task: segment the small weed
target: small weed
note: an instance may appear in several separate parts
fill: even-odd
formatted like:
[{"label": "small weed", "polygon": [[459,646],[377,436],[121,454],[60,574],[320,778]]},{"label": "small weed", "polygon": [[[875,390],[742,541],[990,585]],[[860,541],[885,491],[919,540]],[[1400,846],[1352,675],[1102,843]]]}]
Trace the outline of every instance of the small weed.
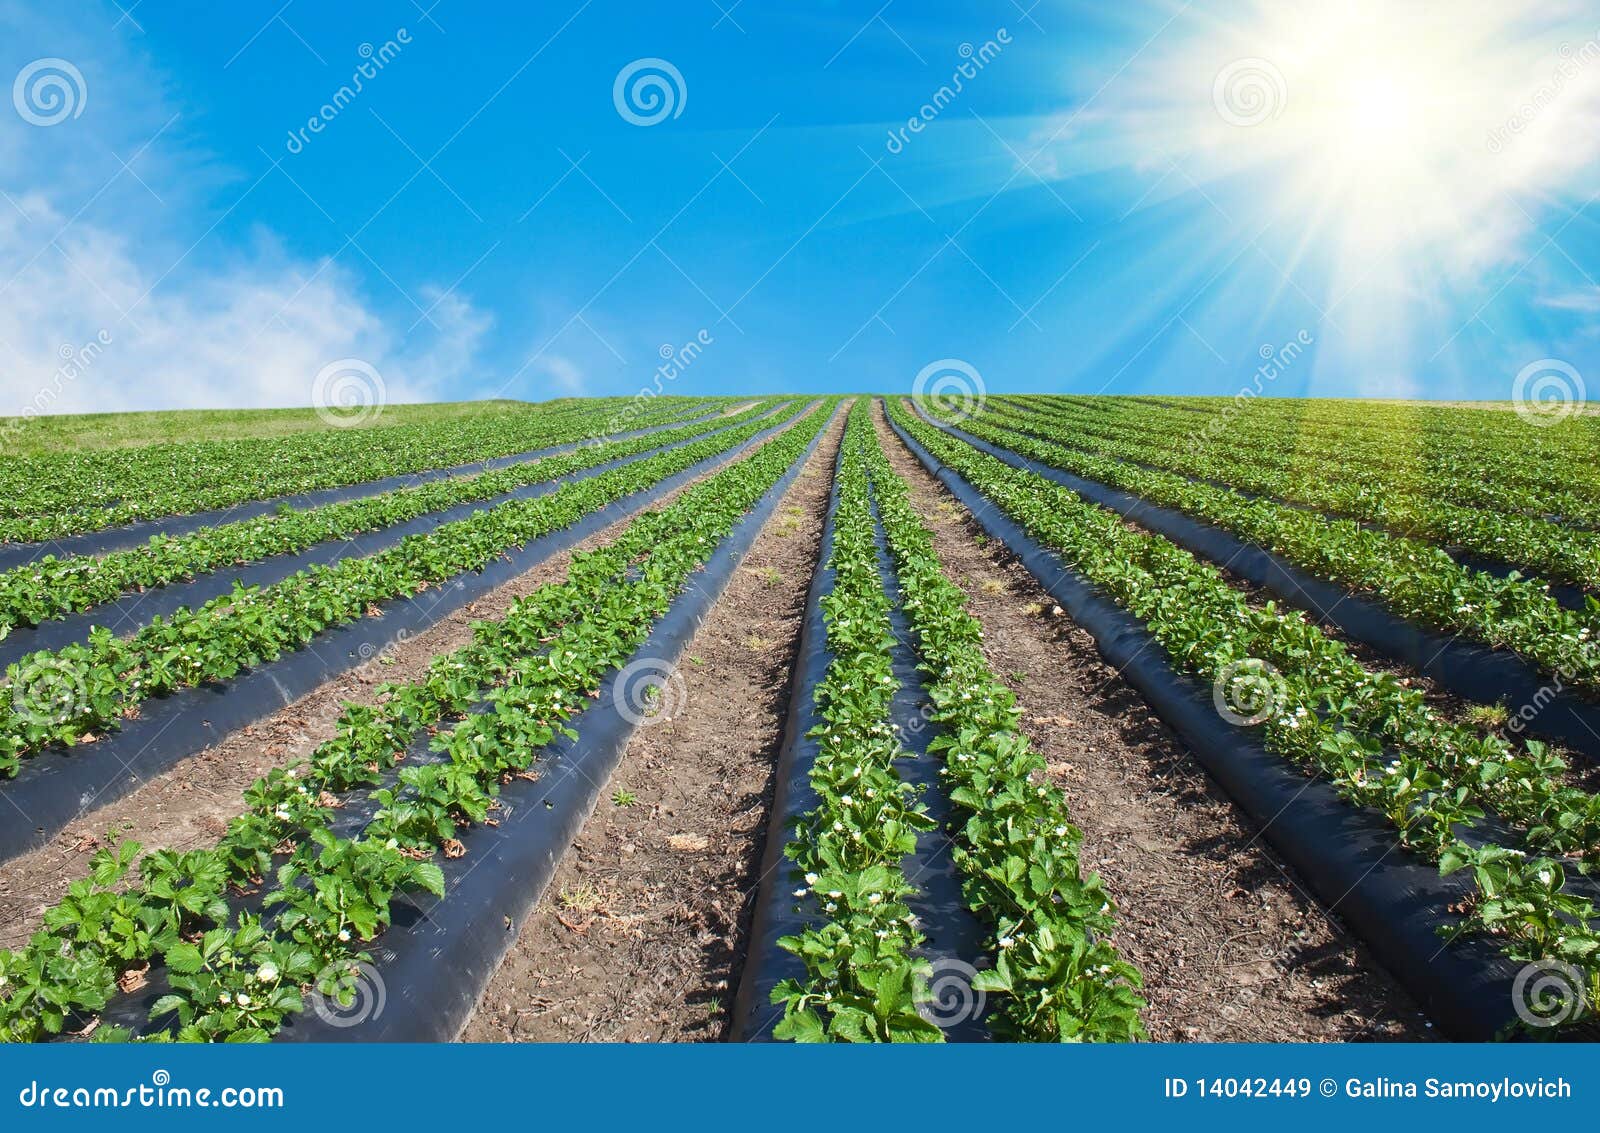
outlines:
[{"label": "small weed", "polygon": [[626,789],[619,789],[612,793],[611,800],[614,806],[621,807],[633,807],[638,801],[636,795],[632,792]]},{"label": "small weed", "polygon": [[1468,708],[1465,715],[1468,722],[1481,729],[1499,729],[1505,726],[1509,718],[1509,712],[1505,704],[1481,705],[1474,704]]},{"label": "small weed", "polygon": [[565,909],[584,914],[596,911],[605,904],[606,898],[599,888],[590,884],[584,884],[575,887],[562,889],[558,895],[558,903]]}]

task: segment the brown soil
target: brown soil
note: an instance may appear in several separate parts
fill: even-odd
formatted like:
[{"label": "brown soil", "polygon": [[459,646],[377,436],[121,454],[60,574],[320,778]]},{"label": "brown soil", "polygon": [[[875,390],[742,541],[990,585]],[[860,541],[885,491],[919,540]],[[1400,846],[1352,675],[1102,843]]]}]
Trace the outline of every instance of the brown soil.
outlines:
[{"label": "brown soil", "polygon": [[[472,641],[472,622],[502,617],[512,602],[546,584],[564,579],[573,552],[595,548],[614,539],[633,517],[624,517],[569,550],[555,555],[502,586],[450,614],[424,632],[409,637],[362,666],[324,684],[269,717],[243,729],[154,778],[134,792],[73,822],[46,845],[0,866],[0,948],[17,948],[40,926],[45,910],[59,902],[72,882],[86,875],[91,854],[105,843],[108,831],[117,831],[151,849],[169,848],[185,851],[215,844],[225,831],[227,820],[243,811],[242,792],[269,770],[303,759],[328,738],[347,704],[373,704],[380,684],[409,681],[422,675],[435,655],[457,649]],[[661,507],[691,486],[685,484],[651,506]]]},{"label": "brown soil", "polygon": [[769,812],[772,774],[781,735],[806,593],[815,568],[843,418],[842,413],[682,656],[687,698],[673,719],[635,732],[619,769],[488,988],[462,1037],[466,1041],[703,1041],[720,1039],[740,971]]},{"label": "brown soil", "polygon": [[1202,771],[1179,740],[1100,656],[1091,635],[1063,616],[1032,575],[998,542],[983,539],[969,512],[927,474],[884,424],[879,413],[879,434],[891,461],[910,486],[912,501],[931,528],[947,573],[969,596],[969,609],[985,626],[985,656],[1017,694],[1027,732],[1067,795],[1076,822],[1084,832],[1084,867],[1101,873],[1118,906],[1118,948],[1145,975],[1146,1027],[1157,1041],[1296,1041],[1425,1040],[1433,1036],[1413,1002],[1260,839],[1257,828]]}]

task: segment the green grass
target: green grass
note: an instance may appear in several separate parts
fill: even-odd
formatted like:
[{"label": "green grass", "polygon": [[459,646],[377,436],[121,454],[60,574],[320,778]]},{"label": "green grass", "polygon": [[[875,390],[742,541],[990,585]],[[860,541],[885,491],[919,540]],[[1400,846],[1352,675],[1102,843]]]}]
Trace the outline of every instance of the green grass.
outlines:
[{"label": "green grass", "polygon": [[[68,451],[93,451],[171,442],[277,436],[332,428],[310,407],[286,409],[181,410],[72,415],[52,415],[23,419],[0,416],[0,434],[6,437],[6,455],[23,457]],[[504,399],[479,401],[389,405],[374,419],[356,427],[377,428],[460,419],[490,412],[506,412],[535,408],[531,403]]]}]

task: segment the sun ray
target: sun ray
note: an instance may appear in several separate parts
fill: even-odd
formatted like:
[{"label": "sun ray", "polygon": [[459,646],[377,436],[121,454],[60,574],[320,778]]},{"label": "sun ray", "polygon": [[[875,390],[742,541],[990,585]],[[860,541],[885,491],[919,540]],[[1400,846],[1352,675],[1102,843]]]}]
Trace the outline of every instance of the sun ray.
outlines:
[{"label": "sun ray", "polygon": [[[1472,312],[1542,255],[1574,259],[1546,237],[1588,197],[1600,154],[1600,19],[1586,27],[1544,5],[1504,0],[1443,5],[1403,0],[1258,0],[1219,14],[1196,7],[1142,53],[1090,108],[1068,110],[1074,127],[1046,145],[1048,164],[1060,178],[1119,166],[1133,175],[1140,209],[1185,196],[1238,240],[1256,238],[1295,287],[1273,287],[1280,297],[1297,291],[1331,317],[1325,363],[1374,375],[1374,392],[1409,381]],[[1053,137],[1060,123],[1041,124],[1035,145]]]}]

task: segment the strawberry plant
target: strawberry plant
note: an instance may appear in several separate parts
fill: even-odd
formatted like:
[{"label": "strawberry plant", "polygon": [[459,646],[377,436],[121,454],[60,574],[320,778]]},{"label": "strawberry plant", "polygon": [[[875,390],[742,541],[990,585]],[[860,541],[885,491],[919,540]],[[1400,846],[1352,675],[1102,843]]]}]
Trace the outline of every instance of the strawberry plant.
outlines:
[{"label": "strawberry plant", "polygon": [[1314,574],[1376,598],[1403,618],[1439,630],[1466,636],[1490,647],[1514,650],[1550,674],[1591,691],[1600,691],[1600,600],[1591,599],[1585,612],[1566,609],[1549,594],[1547,586],[1514,576],[1506,578],[1464,567],[1443,550],[1424,542],[1278,503],[1147,467],[1148,451],[1090,442],[1071,423],[1044,423],[1000,409],[960,423],[966,432],[1032,460],[1191,514],[1277,554]]},{"label": "strawberry plant", "polygon": [[916,1010],[927,997],[928,963],[911,955],[923,941],[904,899],[913,892],[900,863],[916,847],[917,833],[933,826],[912,785],[901,778],[893,765],[902,752],[889,722],[890,703],[898,686],[890,668],[894,642],[883,578],[879,570],[869,484],[859,457],[868,403],[862,398],[850,412],[839,470],[832,546],[827,557],[836,581],[821,603],[831,660],[814,694],[821,723],[811,734],[817,750],[808,775],[819,805],[802,817],[785,851],[803,885],[795,894],[815,907],[820,917],[800,934],[780,939],[779,945],[801,958],[807,978],[779,982],[771,998],[785,1010],[773,1036],[798,1041],[942,1041],[943,1033]]},{"label": "strawberry plant", "polygon": [[[21,759],[53,743],[69,745],[118,726],[143,700],[208,681],[228,680],[244,670],[306,646],[319,632],[365,617],[375,603],[421,592],[465,571],[480,570],[501,554],[718,453],[735,448],[770,426],[757,420],[559,488],[532,500],[513,500],[407,539],[377,554],[306,569],[268,587],[235,589],[195,610],[182,609],[169,618],[158,618],[125,641],[97,628],[86,644],[30,654],[7,668],[7,684],[0,687],[0,775],[14,774]],[[42,687],[51,699],[41,705]]]},{"label": "strawberry plant", "polygon": [[[1593,449],[1568,454],[1541,488],[1521,493],[1493,481],[1497,469],[1521,465],[1523,450],[1543,439],[1524,428],[1485,455],[1482,449],[1462,448],[1456,455],[1455,493],[1438,494],[1441,476],[1430,473],[1425,488],[1409,491],[1391,481],[1362,474],[1375,463],[1368,452],[1345,461],[1299,452],[1299,431],[1282,430],[1275,445],[1255,436],[1243,439],[1225,455],[1196,452],[1192,439],[1203,434],[1203,424],[1186,421],[1155,435],[1070,408],[1060,412],[1050,402],[1032,419],[1070,439],[1072,447],[1090,454],[1121,459],[1152,469],[1379,526],[1389,532],[1447,547],[1455,547],[1530,570],[1542,576],[1600,592],[1600,535],[1591,529],[1548,521],[1552,512],[1585,515],[1592,526],[1596,520],[1593,490],[1578,493],[1567,489],[1593,462]],[[1406,438],[1390,436],[1385,440],[1390,451],[1407,452],[1410,446]],[[1463,493],[1460,489],[1486,480],[1495,486]],[[1276,465],[1265,459],[1275,446],[1283,453]],[[1017,420],[1005,402],[995,408]]]},{"label": "strawberry plant", "polygon": [[[622,664],[726,534],[810,444],[830,414],[813,410],[806,419],[683,494],[672,506],[642,513],[609,545],[574,556],[566,582],[548,584],[513,605],[500,621],[477,623],[471,645],[436,658],[422,679],[385,688],[377,706],[353,707],[305,763],[274,771],[246,791],[246,806],[216,847],[183,855],[148,855],[139,863],[143,882],[121,894],[161,922],[150,935],[151,954],[134,958],[106,952],[97,928],[87,944],[76,944],[64,919],[16,953],[0,952],[0,1036],[33,1039],[60,1032],[69,1018],[91,1016],[108,1002],[118,973],[140,963],[165,962],[174,991],[155,1006],[152,1023],[190,1041],[252,1041],[267,1037],[314,992],[341,1002],[349,990],[343,974],[371,960],[366,948],[388,926],[391,901],[402,890],[444,894],[437,854],[469,852],[453,835],[488,817],[503,777],[524,771],[586,705],[608,670]],[[379,815],[351,838],[331,831],[333,808],[364,787],[379,805]],[[449,762],[394,771],[413,739],[435,728],[432,744]],[[222,890],[264,889],[265,917],[233,916]],[[121,848],[115,858],[123,869],[136,852]],[[106,1027],[110,1040],[130,1037]]]},{"label": "strawberry plant", "polygon": [[1025,397],[993,399],[992,407],[1038,414],[1069,415],[1093,437],[1156,445],[1223,462],[1235,462],[1292,474],[1313,467],[1364,496],[1418,497],[1513,515],[1556,516],[1592,527],[1600,520],[1600,476],[1581,459],[1593,449],[1583,441],[1582,429],[1557,427],[1533,436],[1515,420],[1509,431],[1498,415],[1376,403],[1255,401],[1244,414],[1234,410],[1219,429],[1196,417],[1196,410],[1215,420],[1231,407],[1217,400],[1176,403],[1157,399]]},{"label": "strawberry plant", "polygon": [[977,974],[974,987],[1003,997],[993,1027],[1003,1037],[1031,1041],[1127,1041],[1143,1036],[1139,973],[1118,955],[1110,940],[1115,928],[1112,904],[1096,875],[1083,876],[1077,857],[1082,834],[1071,824],[1063,794],[1049,782],[1044,761],[1021,731],[1019,710],[1011,690],[992,672],[982,651],[982,627],[965,609],[965,595],[944,573],[929,531],[910,504],[906,486],[875,443],[866,452],[875,494],[934,709],[931,720],[940,730],[928,747],[944,759],[942,777],[953,802],[967,815],[953,850],[971,908],[990,926],[995,968]]},{"label": "strawberry plant", "polygon": [[[1139,531],[1060,486],[1011,467],[918,420],[896,403],[889,413],[896,425],[938,460],[977,488],[1065,563],[1142,621],[1176,666],[1212,682],[1243,659],[1266,659],[1279,669],[1271,710],[1255,722],[1268,749],[1327,778],[1350,802],[1377,810],[1393,822],[1403,845],[1449,869],[1479,859],[1458,837],[1458,829],[1476,823],[1491,806],[1523,844],[1505,849],[1527,855],[1532,877],[1558,877],[1560,863],[1546,854],[1573,854],[1586,866],[1600,859],[1600,800],[1556,777],[1565,766],[1539,744],[1520,751],[1505,741],[1447,720],[1419,693],[1390,674],[1370,671],[1297,612],[1254,605],[1212,568],[1161,538]],[[1593,910],[1584,905],[1564,935],[1595,969]],[[1502,946],[1523,951],[1537,947],[1538,930],[1500,924]],[[1529,890],[1524,895],[1543,911],[1526,925],[1560,913],[1563,903]]]},{"label": "strawberry plant", "polygon": [[[462,419],[366,429],[310,431],[285,437],[156,444],[135,448],[11,459],[0,465],[0,542],[41,541],[136,521],[226,507],[245,502],[473,463],[605,435],[624,399],[598,399],[579,402],[557,402],[509,412],[503,410]],[[717,401],[666,398],[629,422],[632,429],[705,415],[720,406]]]},{"label": "strawberry plant", "polygon": [[553,481],[569,474],[658,448],[694,439],[714,430],[747,423],[772,411],[773,403],[768,399],[739,414],[623,440],[611,440],[497,470],[458,476],[311,509],[280,508],[272,514],[199,530],[186,536],[155,535],[144,546],[97,556],[44,557],[34,562],[0,574],[0,633],[8,626],[36,624],[74,612],[84,611],[128,593],[190,579],[213,571],[302,550],[326,541],[349,538],[464,504],[490,500],[528,485]]}]

